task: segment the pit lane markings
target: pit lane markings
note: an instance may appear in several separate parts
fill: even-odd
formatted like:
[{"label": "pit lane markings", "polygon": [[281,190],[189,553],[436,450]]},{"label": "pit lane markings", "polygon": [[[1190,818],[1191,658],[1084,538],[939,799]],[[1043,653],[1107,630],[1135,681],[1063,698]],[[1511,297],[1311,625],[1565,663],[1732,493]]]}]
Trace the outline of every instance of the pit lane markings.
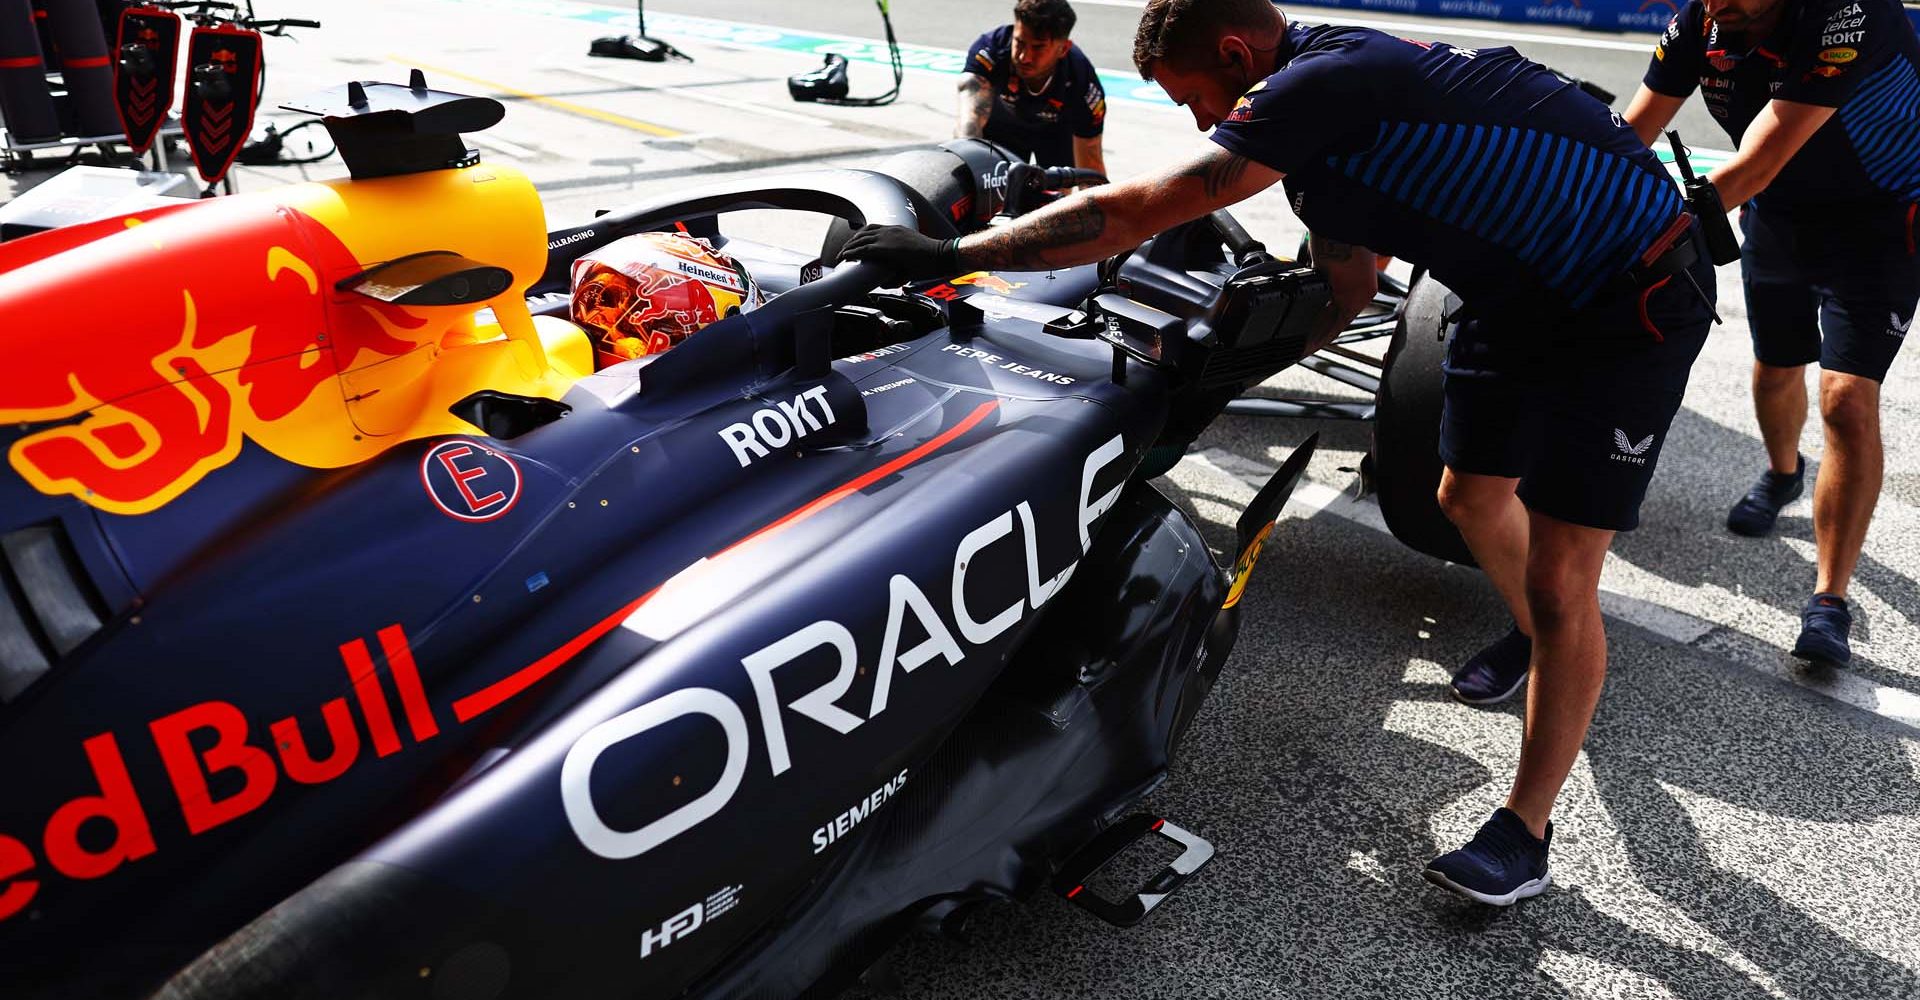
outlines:
[{"label": "pit lane markings", "polygon": [[753,101],[723,97],[686,87],[641,85],[630,78],[615,74],[567,65],[555,65],[552,70],[625,86],[636,92],[669,95],[675,98],[749,113],[812,127],[828,128],[835,127],[838,123],[826,118],[804,114],[770,106]]},{"label": "pit lane markings", "polygon": [[[1602,589],[1599,596],[1603,614],[1743,669],[1783,681],[1893,723],[1920,730],[1920,694],[1878,684],[1845,669],[1812,671],[1793,665],[1785,651],[1711,621],[1615,591]],[[1311,480],[1303,480],[1287,505],[1306,520],[1324,512],[1384,534],[1391,534],[1377,505],[1358,501],[1345,491]],[[1212,449],[1185,456],[1180,464],[1260,488],[1275,471],[1229,451]],[[1734,645],[1754,647],[1748,656],[1727,656],[1713,640],[1724,637],[1737,640]]]},{"label": "pit lane markings", "polygon": [[[721,47],[811,55],[839,54],[854,62],[878,66],[889,66],[885,43],[876,39],[797,31],[770,25],[729,21],[668,13],[650,15],[647,29],[656,36],[692,39]],[[1365,26],[1400,32],[1412,27],[1430,27],[1454,34],[1554,44],[1650,51],[1651,46],[1634,43],[1429,25],[1424,22],[1378,20],[1324,16],[1317,11],[1306,20]],[[633,30],[637,29],[633,13],[554,0],[440,0],[470,6],[509,9],[516,13],[551,16]],[[1102,68],[1097,70],[1110,102],[1165,111],[1176,107],[1156,84],[1140,81],[1135,73]],[[963,68],[966,54],[957,50],[901,44],[902,57],[908,72],[951,78]],[[1697,147],[1692,151],[1695,170],[1704,174],[1725,162],[1731,152]],[[661,87],[675,96],[716,103],[722,100]],[[1658,148],[1654,151],[1677,179],[1678,173],[1667,150]],[[765,115],[773,110],[749,103],[744,109]],[[1139,6],[1139,2],[1114,0],[1109,6]]]},{"label": "pit lane markings", "polygon": [[439,77],[450,77],[488,88],[496,93],[510,96],[560,112],[592,119],[661,138],[682,138],[685,134],[678,130],[520,89],[506,84],[423,62],[396,54],[387,54],[386,60],[411,68],[417,68]]}]

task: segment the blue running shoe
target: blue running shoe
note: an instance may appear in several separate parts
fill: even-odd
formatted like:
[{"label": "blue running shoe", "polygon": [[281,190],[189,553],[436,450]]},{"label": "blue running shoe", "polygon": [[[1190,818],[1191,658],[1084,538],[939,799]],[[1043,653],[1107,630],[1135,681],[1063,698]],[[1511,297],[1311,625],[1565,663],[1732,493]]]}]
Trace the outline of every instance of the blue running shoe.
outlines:
[{"label": "blue running shoe", "polygon": [[1423,871],[1427,881],[1481,903],[1503,907],[1544,892],[1551,882],[1547,859],[1553,824],[1548,824],[1545,839],[1535,839],[1515,812],[1502,807],[1484,824],[1466,846],[1436,858]]},{"label": "blue running shoe", "polygon": [[1531,639],[1515,626],[1504,636],[1469,659],[1451,681],[1453,695],[1463,702],[1475,705],[1488,705],[1500,703],[1512,697],[1527,680],[1531,654]]},{"label": "blue running shoe", "polygon": [[1849,636],[1852,618],[1848,602],[1843,597],[1829,593],[1818,593],[1811,598],[1802,613],[1802,631],[1790,655],[1811,663],[1833,666],[1845,666],[1851,659]]},{"label": "blue running shoe", "polygon": [[1749,537],[1763,537],[1771,533],[1782,509],[1804,493],[1805,456],[1798,456],[1796,470],[1790,475],[1782,475],[1769,468],[1756,482],[1746,495],[1731,510],[1727,519],[1727,527],[1734,533]]}]

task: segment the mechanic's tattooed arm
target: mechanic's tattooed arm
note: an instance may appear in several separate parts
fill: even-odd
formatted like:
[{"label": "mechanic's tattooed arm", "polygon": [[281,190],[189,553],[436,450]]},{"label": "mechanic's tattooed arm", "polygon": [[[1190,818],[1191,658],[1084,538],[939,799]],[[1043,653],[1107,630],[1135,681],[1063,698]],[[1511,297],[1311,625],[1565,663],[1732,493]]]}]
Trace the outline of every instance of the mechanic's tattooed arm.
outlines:
[{"label": "mechanic's tattooed arm", "polygon": [[1133,248],[1154,234],[1240,201],[1282,179],[1281,173],[1215,146],[1192,161],[1157,174],[1083,191],[1012,223],[967,237],[959,245],[960,263],[965,270],[1046,270],[1092,263]]},{"label": "mechanic's tattooed arm", "polygon": [[958,252],[964,270],[1038,270],[1063,268],[1102,259],[1111,254],[1104,250],[1108,227],[1107,210],[1091,192],[1075,195],[1021,219],[1017,224],[1005,225],[963,241]]},{"label": "mechanic's tattooed arm", "polygon": [[1209,156],[1193,162],[1181,169],[1179,176],[1199,181],[1208,199],[1218,198],[1223,192],[1233,189],[1245,174],[1253,161],[1221,150],[1219,155]]},{"label": "mechanic's tattooed arm", "polygon": [[1313,264],[1329,279],[1331,298],[1316,320],[1316,327],[1309,345],[1309,353],[1325,346],[1347,329],[1355,317],[1372,302],[1379,286],[1375,255],[1366,248],[1313,235],[1310,242]]},{"label": "mechanic's tattooed arm", "polygon": [[983,138],[992,111],[993,94],[983,78],[973,73],[963,73],[958,84],[959,112],[955,133],[956,138]]}]

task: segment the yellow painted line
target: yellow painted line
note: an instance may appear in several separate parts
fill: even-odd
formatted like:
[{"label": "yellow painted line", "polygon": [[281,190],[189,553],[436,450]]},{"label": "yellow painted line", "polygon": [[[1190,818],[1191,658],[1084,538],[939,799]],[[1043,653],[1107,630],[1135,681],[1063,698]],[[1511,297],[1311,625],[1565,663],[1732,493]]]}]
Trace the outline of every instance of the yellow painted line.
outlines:
[{"label": "yellow painted line", "polygon": [[386,58],[393,62],[439,76],[451,77],[488,88],[500,94],[508,95],[559,111],[604,122],[658,137],[670,138],[684,135],[680,131],[621,115],[538,94],[493,81],[389,53]]}]

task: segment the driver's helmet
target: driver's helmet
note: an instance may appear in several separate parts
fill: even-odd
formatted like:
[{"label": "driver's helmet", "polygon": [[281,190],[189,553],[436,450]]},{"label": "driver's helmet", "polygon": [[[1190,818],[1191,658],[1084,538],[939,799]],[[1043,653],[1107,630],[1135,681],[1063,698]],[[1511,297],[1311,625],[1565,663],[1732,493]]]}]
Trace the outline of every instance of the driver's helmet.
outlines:
[{"label": "driver's helmet", "polygon": [[705,240],[677,233],[642,233],[617,240],[578,259],[572,267],[572,319],[588,331],[606,363],[660,354],[720,319],[760,307],[763,301],[757,282],[736,259],[711,247]]}]

